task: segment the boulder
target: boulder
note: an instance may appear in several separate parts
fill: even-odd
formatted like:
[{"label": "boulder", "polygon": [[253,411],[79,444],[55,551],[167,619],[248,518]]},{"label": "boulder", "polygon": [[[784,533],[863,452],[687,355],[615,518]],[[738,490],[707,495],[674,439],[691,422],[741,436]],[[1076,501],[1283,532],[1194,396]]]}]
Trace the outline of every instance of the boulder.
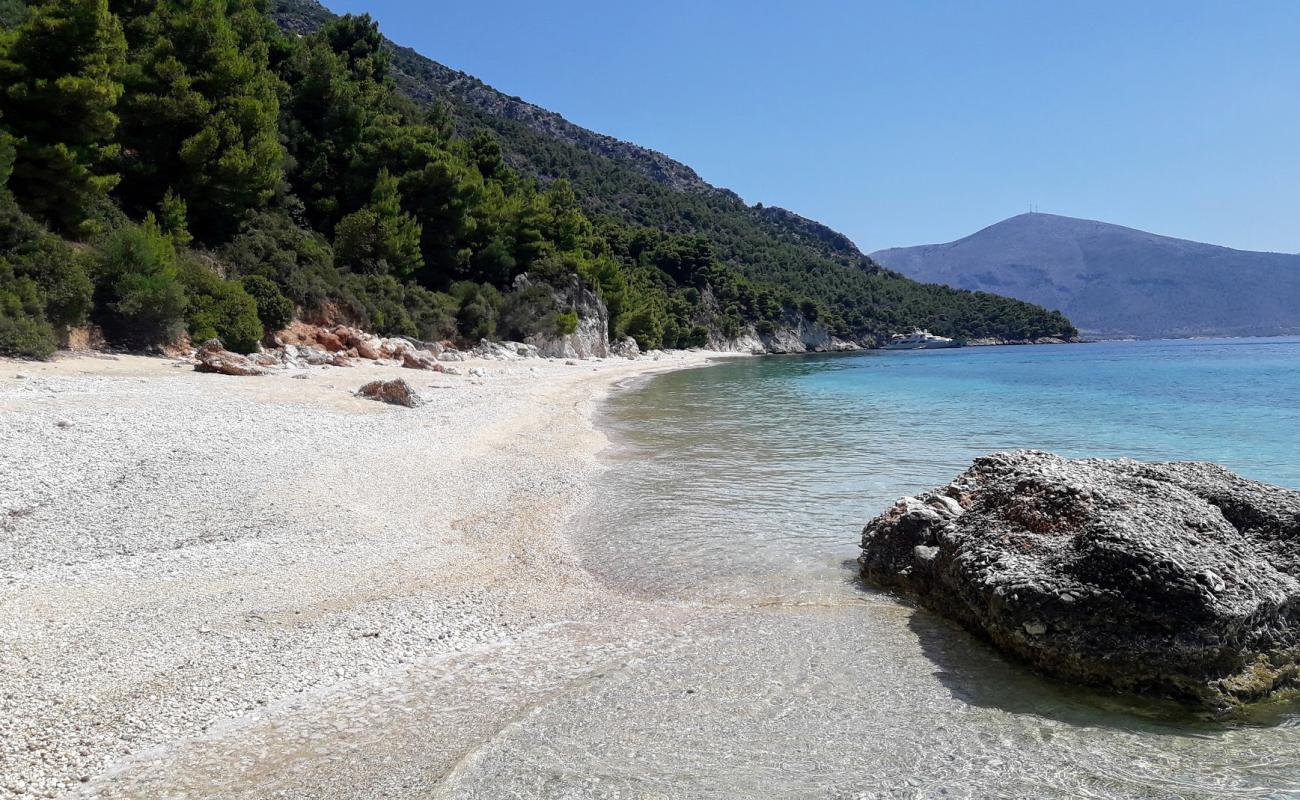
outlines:
[{"label": "boulder", "polygon": [[330,353],[338,352],[346,349],[347,345],[343,342],[337,334],[332,331],[324,329],[321,329],[315,332],[315,340],[320,347]]},{"label": "boulder", "polygon": [[[383,356],[380,349],[382,341],[379,337],[353,328],[344,328],[340,337],[348,347],[356,352],[356,357],[375,361]],[[336,329],[336,335],[340,330]]]},{"label": "boulder", "polygon": [[438,363],[432,354],[426,351],[412,350],[407,350],[402,353],[402,366],[406,368],[427,370],[441,372],[445,371],[444,367]]},{"label": "boulder", "polygon": [[860,571],[869,582],[915,596],[922,605],[953,619],[1051,676],[1104,688],[1169,697],[1216,710],[1300,690],[1300,493],[1245,479],[1217,465],[1197,462],[1147,464],[1129,460],[1067,459],[1044,452],[1024,451],[983,456],[949,485],[902,500],[864,527]]},{"label": "boulder", "polygon": [[641,353],[638,345],[636,341],[633,337],[628,336],[614,343],[610,347],[610,355],[616,357],[621,357],[629,359],[635,359],[639,357]]},{"label": "boulder", "polygon": [[267,370],[245,356],[225,350],[219,339],[210,339],[202,345],[196,353],[197,362],[195,367],[196,371],[217,373],[236,376],[255,376],[267,374]]},{"label": "boulder", "polygon": [[411,408],[421,405],[422,401],[413,388],[404,379],[393,379],[391,380],[377,380],[366,384],[357,391],[357,396],[368,398],[382,402],[399,405]]}]

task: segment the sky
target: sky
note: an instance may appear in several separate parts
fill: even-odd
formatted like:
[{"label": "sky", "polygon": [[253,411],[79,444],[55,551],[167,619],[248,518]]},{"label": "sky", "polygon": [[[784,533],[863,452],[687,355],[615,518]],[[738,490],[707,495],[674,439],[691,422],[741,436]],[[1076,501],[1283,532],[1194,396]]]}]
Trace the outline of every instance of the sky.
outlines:
[{"label": "sky", "polygon": [[586,0],[431,2],[413,0],[324,0],[335,12],[371,13],[389,38],[588,128],[664,152],[752,203],[783,206],[846,233],[867,253],[885,247],[951,241],[1030,208],[1245,249],[1300,253],[1300,2],[1009,0],[934,2],[663,0],[639,3]]}]

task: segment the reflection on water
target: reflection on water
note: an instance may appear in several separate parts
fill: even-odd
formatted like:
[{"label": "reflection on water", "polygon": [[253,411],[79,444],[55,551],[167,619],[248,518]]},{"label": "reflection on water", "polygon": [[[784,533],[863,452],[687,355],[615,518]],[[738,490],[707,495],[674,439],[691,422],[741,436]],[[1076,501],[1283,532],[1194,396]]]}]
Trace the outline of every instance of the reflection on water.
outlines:
[{"label": "reflection on water", "polygon": [[745,613],[702,638],[686,657],[641,662],[565,701],[549,704],[479,756],[480,777],[457,786],[454,796],[506,796],[587,797],[1300,797],[1300,723],[1293,707],[1262,709],[1259,724],[1207,724],[1161,702],[1140,705],[1038,678],[947,623],[857,585],[851,566],[861,525],[900,495],[945,482],[981,452],[1029,446],[1068,454],[1216,460],[1253,477],[1300,488],[1296,451],[1300,407],[1300,339],[1132,343],[745,360],[660,377],[613,399],[606,420],[614,439],[609,469],[579,540],[587,566],[611,585],[641,596],[708,605]]}]

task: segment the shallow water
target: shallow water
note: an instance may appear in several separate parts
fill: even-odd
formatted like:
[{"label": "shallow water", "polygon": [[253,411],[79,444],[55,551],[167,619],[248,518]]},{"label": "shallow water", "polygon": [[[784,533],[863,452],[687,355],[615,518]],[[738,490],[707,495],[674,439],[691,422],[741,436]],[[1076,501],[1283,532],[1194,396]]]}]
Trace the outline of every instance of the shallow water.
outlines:
[{"label": "shallow water", "polygon": [[740,360],[657,378],[617,395],[605,420],[615,442],[608,471],[578,541],[587,567],[611,585],[644,597],[724,608],[714,628],[694,631],[692,646],[668,660],[648,656],[571,696],[546,704],[483,751],[453,796],[638,797],[1300,797],[1300,717],[1294,707],[1263,709],[1256,724],[1199,723],[1172,706],[1116,699],[1038,678],[942,620],[859,586],[851,564],[862,523],[903,494],[946,482],[980,453],[1020,446],[1065,454],[1218,461],[1252,477],[1300,489],[1300,339],[1126,343]]}]

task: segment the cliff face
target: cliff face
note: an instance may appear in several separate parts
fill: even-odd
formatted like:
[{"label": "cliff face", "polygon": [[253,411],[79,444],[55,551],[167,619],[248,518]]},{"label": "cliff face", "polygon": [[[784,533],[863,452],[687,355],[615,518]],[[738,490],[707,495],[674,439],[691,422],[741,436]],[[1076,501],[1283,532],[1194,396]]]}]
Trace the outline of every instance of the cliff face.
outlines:
[{"label": "cliff face", "polygon": [[[570,334],[534,335],[527,338],[526,343],[536,346],[539,356],[556,358],[581,358],[594,357],[603,358],[611,356],[611,348],[608,334],[609,316],[607,308],[597,295],[576,276],[571,276],[569,282],[562,287],[547,285],[552,292],[556,307],[564,311],[573,311],[578,317],[577,330]],[[535,284],[526,275],[520,275],[515,282],[515,289],[523,289]]]}]

